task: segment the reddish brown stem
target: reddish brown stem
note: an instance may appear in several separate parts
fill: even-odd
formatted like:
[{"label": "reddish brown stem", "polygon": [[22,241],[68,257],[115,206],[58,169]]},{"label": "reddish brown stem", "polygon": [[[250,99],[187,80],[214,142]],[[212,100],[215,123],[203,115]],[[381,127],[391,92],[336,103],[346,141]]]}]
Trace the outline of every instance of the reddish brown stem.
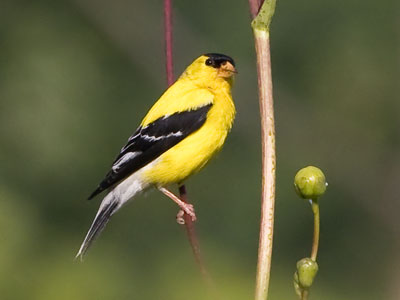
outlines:
[{"label": "reddish brown stem", "polygon": [[[207,271],[202,260],[199,244],[195,230],[194,224],[191,218],[188,214],[185,213],[184,216],[186,230],[189,241],[196,261],[199,266],[201,272],[206,281],[209,281],[209,276]],[[180,198],[183,202],[189,203],[187,199],[187,194],[186,190],[185,185],[181,185],[179,188]]]},{"label": "reddish brown stem", "polygon": [[165,44],[166,66],[167,82],[168,86],[172,85],[174,81],[173,70],[173,47],[172,43],[173,39],[172,32],[173,32],[172,17],[172,0],[164,0],[164,28]]},{"label": "reddish brown stem", "polygon": [[251,17],[253,20],[257,15],[263,2],[263,0],[248,0],[249,2],[249,4]]},{"label": "reddish brown stem", "polygon": [[[172,0],[164,0],[164,28],[165,44],[166,66],[167,80],[168,86],[172,85],[174,81],[173,70],[173,40],[172,9]],[[195,230],[194,224],[190,216],[185,213],[184,216],[186,230],[189,241],[196,261],[199,266],[202,275],[206,282],[210,283],[210,278],[201,257],[199,244]],[[180,195],[180,199],[188,204],[187,194],[185,186],[181,185],[179,188]]]}]

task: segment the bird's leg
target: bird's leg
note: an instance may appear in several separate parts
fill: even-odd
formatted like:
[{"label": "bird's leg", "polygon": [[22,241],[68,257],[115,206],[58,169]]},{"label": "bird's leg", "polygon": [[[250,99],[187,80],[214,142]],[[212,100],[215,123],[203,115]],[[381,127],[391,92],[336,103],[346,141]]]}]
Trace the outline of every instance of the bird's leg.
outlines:
[{"label": "bird's leg", "polygon": [[187,214],[191,217],[192,221],[196,221],[196,217],[193,205],[191,204],[186,203],[183,201],[177,196],[167,189],[163,187],[158,187],[159,190],[168,197],[178,204],[178,206],[182,209],[178,212],[177,217],[177,222],[180,224],[184,224],[183,216],[185,212]]}]

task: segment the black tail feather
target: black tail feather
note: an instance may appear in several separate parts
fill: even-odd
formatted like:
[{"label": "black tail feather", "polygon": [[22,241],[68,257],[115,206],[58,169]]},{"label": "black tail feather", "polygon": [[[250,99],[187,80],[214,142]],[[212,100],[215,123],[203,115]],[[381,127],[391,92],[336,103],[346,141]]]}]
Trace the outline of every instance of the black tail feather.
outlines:
[{"label": "black tail feather", "polygon": [[95,218],[76,256],[76,258],[80,257],[82,259],[86,252],[98,236],[102,231],[108,222],[113,213],[117,210],[119,202],[113,199],[109,203],[105,204]]},{"label": "black tail feather", "polygon": [[90,200],[99,194],[103,191],[106,190],[100,186],[98,186],[96,190],[93,192],[92,193],[88,198],[88,200]]}]

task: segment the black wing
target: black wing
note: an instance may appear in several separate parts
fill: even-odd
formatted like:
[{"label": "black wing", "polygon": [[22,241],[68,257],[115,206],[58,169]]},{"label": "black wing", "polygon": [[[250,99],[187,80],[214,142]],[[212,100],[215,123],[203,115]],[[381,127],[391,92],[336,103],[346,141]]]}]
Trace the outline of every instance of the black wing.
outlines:
[{"label": "black wing", "polygon": [[96,190],[90,195],[89,200],[103,191],[119,182],[146,165],[191,134],[199,129],[205,123],[208,112],[212,105],[211,103],[196,109],[185,111],[162,117],[156,120],[144,127],[139,127],[135,132],[128,140],[127,144],[122,148],[120,153],[115,160],[110,171],[107,174]]}]

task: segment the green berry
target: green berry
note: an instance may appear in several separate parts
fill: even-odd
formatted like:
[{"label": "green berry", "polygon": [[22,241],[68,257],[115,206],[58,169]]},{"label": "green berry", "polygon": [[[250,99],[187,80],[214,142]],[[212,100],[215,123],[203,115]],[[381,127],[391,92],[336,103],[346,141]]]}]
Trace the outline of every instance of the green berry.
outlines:
[{"label": "green berry", "polygon": [[314,279],[318,271],[318,264],[310,258],[304,258],[297,262],[297,273],[296,271],[297,276],[295,276],[295,283],[297,280],[297,282],[301,288],[307,289],[311,287]]},{"label": "green berry", "polygon": [[297,194],[301,197],[305,199],[310,199],[315,200],[325,193],[327,184],[325,177],[323,173],[319,168],[312,166],[308,166],[298,171],[295,177],[294,182],[295,187]]}]

